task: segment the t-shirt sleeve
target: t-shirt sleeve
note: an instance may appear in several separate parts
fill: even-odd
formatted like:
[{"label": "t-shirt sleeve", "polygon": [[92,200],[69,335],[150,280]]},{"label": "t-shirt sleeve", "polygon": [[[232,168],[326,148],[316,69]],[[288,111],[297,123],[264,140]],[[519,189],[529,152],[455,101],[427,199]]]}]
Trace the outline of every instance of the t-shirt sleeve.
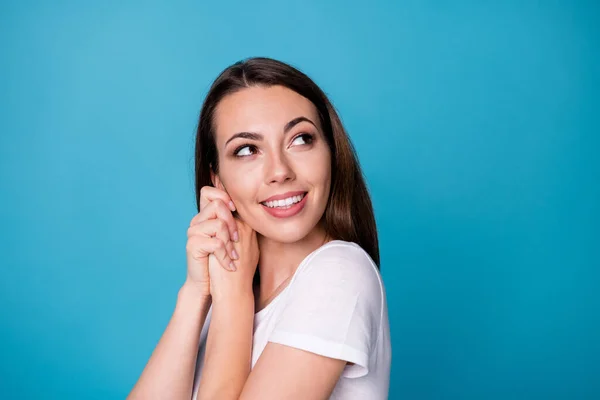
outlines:
[{"label": "t-shirt sleeve", "polygon": [[355,365],[347,365],[342,373],[343,377],[354,378],[366,375],[369,367],[369,358],[376,343],[381,323],[383,291],[378,270],[368,255],[360,246],[348,243],[325,246],[310,256],[300,267],[291,283],[279,317],[270,336],[269,341],[297,348],[332,358],[345,360]]}]

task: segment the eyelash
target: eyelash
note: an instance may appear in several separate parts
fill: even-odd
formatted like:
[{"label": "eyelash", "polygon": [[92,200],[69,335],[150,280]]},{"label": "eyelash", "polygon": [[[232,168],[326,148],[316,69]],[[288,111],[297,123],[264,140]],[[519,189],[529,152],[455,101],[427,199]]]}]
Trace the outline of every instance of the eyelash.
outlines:
[{"label": "eyelash", "polygon": [[[238,158],[249,157],[247,156],[239,156],[238,153],[243,149],[247,147],[252,151],[252,150],[256,150],[256,146],[255,145],[247,144],[243,144],[239,146],[233,151],[233,156]],[[292,141],[293,142],[297,139],[301,137],[305,138],[306,145],[310,145],[314,140],[314,136],[311,134],[307,133],[303,133],[295,137]]]}]

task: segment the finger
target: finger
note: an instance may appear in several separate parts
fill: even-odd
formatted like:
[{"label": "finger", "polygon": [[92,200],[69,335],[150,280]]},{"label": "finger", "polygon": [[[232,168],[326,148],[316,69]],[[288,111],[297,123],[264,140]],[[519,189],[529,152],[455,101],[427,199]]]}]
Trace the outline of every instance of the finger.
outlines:
[{"label": "finger", "polygon": [[212,201],[194,217],[190,225],[195,224],[211,219],[219,218],[226,222],[229,229],[230,237],[233,241],[237,242],[239,239],[239,235],[236,221],[232,213],[220,199]]},{"label": "finger", "polygon": [[227,224],[229,228],[230,238],[235,242],[239,241],[239,232],[236,220],[232,213],[224,204],[220,199],[218,199],[211,202],[199,213],[191,220],[190,226],[197,224],[209,219],[219,218],[224,220]]},{"label": "finger", "polygon": [[235,271],[236,267],[229,256],[225,245],[223,241],[218,238],[214,237],[215,238],[208,238],[208,243],[212,251],[211,252],[217,259],[223,268],[231,271]]},{"label": "finger", "polygon": [[231,211],[235,211],[236,208],[232,200],[228,194],[223,190],[210,186],[202,186],[200,193],[200,211],[205,207],[212,201],[219,199],[224,202]]},{"label": "finger", "polygon": [[188,258],[197,259],[201,259],[206,257],[215,256],[223,268],[228,270],[235,271],[235,266],[224,249],[224,243],[219,239],[215,237],[211,238],[199,236],[194,236],[188,240],[187,250],[188,248]]},{"label": "finger", "polygon": [[187,234],[188,238],[193,236],[212,237],[216,237],[223,241],[230,257],[235,260],[239,259],[239,256],[235,250],[233,243],[230,238],[227,224],[222,219],[210,219],[194,225],[188,228]]}]

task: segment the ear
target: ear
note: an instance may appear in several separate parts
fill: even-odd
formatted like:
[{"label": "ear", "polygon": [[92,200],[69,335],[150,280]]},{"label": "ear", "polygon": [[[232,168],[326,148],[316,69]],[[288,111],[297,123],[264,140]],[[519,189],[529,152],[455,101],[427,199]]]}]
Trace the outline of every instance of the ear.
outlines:
[{"label": "ear", "polygon": [[213,172],[211,167],[210,175],[211,177],[211,181],[214,187],[224,191],[226,191],[218,175]]}]

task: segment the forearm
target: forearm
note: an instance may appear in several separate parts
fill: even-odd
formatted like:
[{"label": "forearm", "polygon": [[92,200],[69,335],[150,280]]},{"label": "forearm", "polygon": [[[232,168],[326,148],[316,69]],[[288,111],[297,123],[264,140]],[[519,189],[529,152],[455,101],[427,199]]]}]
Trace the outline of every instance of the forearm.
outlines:
[{"label": "forearm", "polygon": [[202,400],[223,399],[238,399],[238,398],[249,375],[251,367],[252,343],[254,312],[254,298],[252,292],[247,291],[225,299],[214,300],[208,336],[204,363],[200,381],[198,399]]},{"label": "forearm", "polygon": [[211,303],[211,298],[202,296],[191,286],[185,283],[179,291],[176,306],[170,321],[153,353],[136,384],[128,397],[129,400],[140,399],[190,399],[191,395],[201,329],[205,322]]}]

